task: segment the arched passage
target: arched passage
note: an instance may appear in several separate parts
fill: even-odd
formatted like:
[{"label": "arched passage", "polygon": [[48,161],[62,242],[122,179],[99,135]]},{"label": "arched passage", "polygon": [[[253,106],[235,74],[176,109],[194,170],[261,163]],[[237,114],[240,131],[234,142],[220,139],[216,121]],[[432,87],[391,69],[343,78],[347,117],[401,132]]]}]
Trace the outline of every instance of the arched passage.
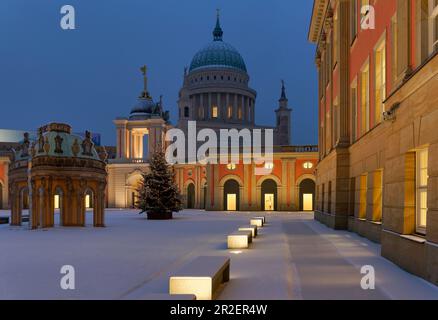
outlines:
[{"label": "arched passage", "polygon": [[19,218],[20,224],[27,223],[29,223],[29,211],[28,213],[29,205],[29,193],[28,188],[24,188],[20,190],[19,195],[19,209],[18,207],[19,214]]},{"label": "arched passage", "polygon": [[261,185],[261,208],[265,211],[276,211],[277,209],[278,204],[277,197],[277,184],[274,180],[270,179],[266,179]]},{"label": "arched passage", "polygon": [[193,209],[195,206],[195,187],[193,183],[189,183],[187,187],[187,208],[189,209]]},{"label": "arched passage", "polygon": [[315,198],[315,182],[311,179],[304,179],[299,185],[299,193],[300,211],[312,211],[314,210]]},{"label": "arched passage", "polygon": [[126,207],[131,208],[135,208],[136,204],[138,200],[138,188],[140,187],[142,179],[142,172],[138,170],[137,170],[132,173],[129,176],[127,180],[126,191]]},{"label": "arched passage", "polygon": [[3,184],[1,180],[0,183],[0,209],[3,209]]},{"label": "arched passage", "polygon": [[57,211],[59,211],[59,225],[63,225],[64,216],[65,210],[64,208],[65,204],[65,194],[62,189],[61,187],[56,187],[55,189],[53,202],[54,200],[54,213],[52,214],[56,214]]},{"label": "arched passage", "polygon": [[202,209],[206,209],[206,204],[207,204],[206,200],[207,196],[207,184],[205,181],[202,185],[202,199],[201,206],[202,204]]},{"label": "arched passage", "polygon": [[235,180],[233,179],[229,179],[231,180],[226,181],[224,185],[224,210],[229,211],[239,211],[240,209],[240,187],[239,183]]}]

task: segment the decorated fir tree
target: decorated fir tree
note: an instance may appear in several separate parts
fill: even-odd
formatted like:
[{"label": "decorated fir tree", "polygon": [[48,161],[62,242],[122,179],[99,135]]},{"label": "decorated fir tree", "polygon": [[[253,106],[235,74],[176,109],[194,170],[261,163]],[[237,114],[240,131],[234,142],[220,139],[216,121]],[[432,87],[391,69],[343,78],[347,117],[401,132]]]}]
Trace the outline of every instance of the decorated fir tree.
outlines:
[{"label": "decorated fir tree", "polygon": [[140,214],[146,212],[148,215],[148,219],[171,219],[173,213],[182,210],[182,206],[181,197],[179,193],[178,188],[174,180],[174,172],[166,161],[164,153],[160,149],[160,151],[155,152],[150,162],[150,173],[144,173],[138,190],[139,194],[138,200],[135,207],[141,210]]}]

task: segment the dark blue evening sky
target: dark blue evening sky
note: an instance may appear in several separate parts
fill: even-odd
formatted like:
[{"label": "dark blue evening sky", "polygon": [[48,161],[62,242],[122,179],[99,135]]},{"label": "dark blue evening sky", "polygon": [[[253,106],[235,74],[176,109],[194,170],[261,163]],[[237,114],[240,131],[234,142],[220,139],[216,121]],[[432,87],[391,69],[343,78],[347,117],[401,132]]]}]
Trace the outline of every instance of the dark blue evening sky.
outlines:
[{"label": "dark blue evening sky", "polygon": [[[280,78],[285,80],[290,105],[293,109],[293,144],[317,144],[317,85],[314,61],[314,47],[306,41],[312,6],[311,0],[125,0],[0,0],[0,128],[7,129],[35,130],[38,126],[53,121],[70,123],[76,131],[90,130],[101,133],[104,144],[115,144],[115,132],[112,120],[118,116],[127,116],[142,88],[142,82],[139,67],[145,63],[149,69],[149,89],[156,100],[163,93],[165,107],[171,111],[173,124],[177,118],[177,96],[181,86],[184,66],[188,66],[194,54],[212,39],[211,33],[215,25],[216,8],[220,8],[224,40],[238,49],[244,58],[251,78],[250,85],[258,92],[256,118],[258,124],[272,125],[280,93]],[[65,31],[60,28],[60,7],[65,4],[72,4],[76,10],[76,30]]]}]

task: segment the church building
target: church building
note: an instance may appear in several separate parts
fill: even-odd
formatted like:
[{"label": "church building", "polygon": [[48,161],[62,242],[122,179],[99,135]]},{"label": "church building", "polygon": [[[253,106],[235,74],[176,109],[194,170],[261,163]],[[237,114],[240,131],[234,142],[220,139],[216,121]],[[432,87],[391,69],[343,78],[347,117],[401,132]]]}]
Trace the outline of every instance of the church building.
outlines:
[{"label": "church building", "polygon": [[[187,134],[189,121],[196,121],[197,130],[210,129],[217,133],[220,129],[272,129],[274,137],[274,154],[272,162],[261,164],[271,171],[270,175],[255,176],[256,164],[231,163],[227,164],[211,164],[203,165],[195,162],[187,164],[174,164],[177,183],[183,196],[186,208],[235,211],[263,210],[272,211],[313,210],[315,198],[315,179],[314,172],[318,157],[318,150],[316,146],[291,146],[291,122],[292,110],[289,106],[284,81],[282,85],[278,108],[275,110],[277,123],[275,127],[259,126],[255,124],[256,103],[257,92],[249,86],[250,78],[244,59],[235,48],[223,40],[223,33],[218,15],[212,41],[195,54],[189,68],[185,69],[183,83],[178,100],[179,116],[177,127]],[[163,109],[162,98],[156,103],[148,91],[146,70],[143,66],[144,88],[129,116],[116,119],[117,157],[108,162],[108,207],[123,208],[133,207],[136,201],[141,174],[149,169],[148,159],[157,148],[166,148],[165,133],[172,128],[169,122],[169,113]]]}]

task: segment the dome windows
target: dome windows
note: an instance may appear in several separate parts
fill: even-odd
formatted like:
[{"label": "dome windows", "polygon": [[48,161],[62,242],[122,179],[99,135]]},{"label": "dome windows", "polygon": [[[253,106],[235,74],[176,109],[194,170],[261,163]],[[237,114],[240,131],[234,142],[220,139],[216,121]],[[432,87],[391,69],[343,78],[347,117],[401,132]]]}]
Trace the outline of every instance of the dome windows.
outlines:
[{"label": "dome windows", "polygon": [[227,113],[228,119],[232,119],[233,115],[233,108],[230,104],[227,109]]},{"label": "dome windows", "polygon": [[272,170],[274,167],[274,163],[270,162],[266,162],[264,165],[264,168],[268,170]]},{"label": "dome windows", "polygon": [[214,105],[212,107],[212,117],[213,119],[217,119],[218,117],[218,106]]},{"label": "dome windows", "polygon": [[312,162],[308,161],[304,163],[303,166],[304,169],[312,169],[314,165],[313,164]]}]

